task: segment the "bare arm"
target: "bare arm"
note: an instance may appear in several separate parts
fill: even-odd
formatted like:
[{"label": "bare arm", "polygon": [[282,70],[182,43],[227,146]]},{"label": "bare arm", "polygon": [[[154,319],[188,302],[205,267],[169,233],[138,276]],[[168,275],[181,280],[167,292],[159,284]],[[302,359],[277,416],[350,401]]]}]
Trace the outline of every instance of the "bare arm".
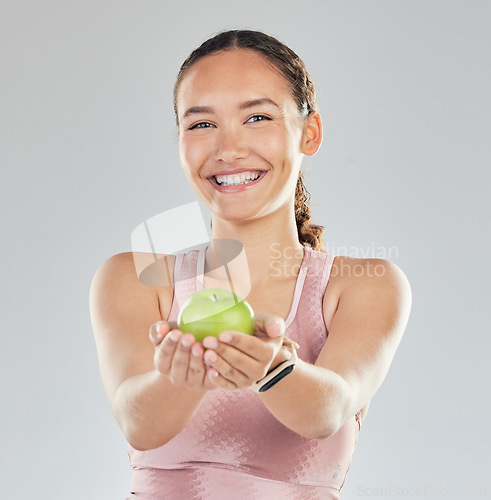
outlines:
[{"label": "bare arm", "polygon": [[[207,390],[213,387],[206,374],[206,368],[203,362],[203,348],[189,335],[184,336],[178,331],[173,332],[178,341],[174,342],[168,334],[170,328],[167,322],[159,323],[159,335],[151,325],[162,320],[156,288],[141,284],[138,280],[131,252],[113,256],[100,266],[93,278],[90,291],[90,307],[91,319],[96,342],[102,380],[113,412],[127,440],[134,448],[142,450],[155,448],[164,444],[181,431],[194,414]],[[163,292],[166,303],[161,306],[170,311],[173,291],[170,287]],[[191,342],[189,346],[182,344],[185,339]],[[191,355],[191,348],[196,352],[197,356]]]},{"label": "bare arm", "polygon": [[400,269],[390,262],[377,260],[384,270],[382,276],[377,276],[366,267],[364,275],[351,280],[341,293],[338,306],[330,325],[328,338],[314,366],[301,361],[293,372],[269,391],[259,396],[263,402],[280,421],[300,434],[317,439],[326,438],[335,433],[344,423],[369,402],[382,383],[388,370],[407,323],[411,304],[411,294],[408,281]]},{"label": "bare arm", "polygon": [[[350,418],[367,404],[380,386],[388,370],[407,323],[411,301],[411,294],[409,284],[405,276],[399,268],[387,261],[375,259],[384,271],[380,276],[368,272],[371,259],[366,259],[365,275],[349,278],[340,295],[337,309],[329,326],[329,336],[314,366],[299,359],[294,371],[266,392],[259,395],[264,404],[279,421],[302,436],[317,439],[327,438],[333,434]],[[225,378],[235,377],[228,365],[235,360],[232,351],[220,342],[217,351],[220,355],[213,368],[225,374],[215,379],[215,383],[228,388]],[[247,337],[234,333],[234,341],[227,343],[237,349],[245,351],[249,349]]]}]

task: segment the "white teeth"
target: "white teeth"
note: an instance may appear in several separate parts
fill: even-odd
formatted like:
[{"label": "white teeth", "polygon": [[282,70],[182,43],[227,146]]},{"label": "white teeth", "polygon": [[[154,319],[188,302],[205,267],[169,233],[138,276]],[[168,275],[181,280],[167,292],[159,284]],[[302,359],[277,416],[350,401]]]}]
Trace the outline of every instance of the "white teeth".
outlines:
[{"label": "white teeth", "polygon": [[222,186],[228,186],[233,185],[246,184],[250,183],[260,177],[260,173],[256,171],[254,172],[243,172],[239,174],[231,175],[219,175],[215,176],[217,183]]}]

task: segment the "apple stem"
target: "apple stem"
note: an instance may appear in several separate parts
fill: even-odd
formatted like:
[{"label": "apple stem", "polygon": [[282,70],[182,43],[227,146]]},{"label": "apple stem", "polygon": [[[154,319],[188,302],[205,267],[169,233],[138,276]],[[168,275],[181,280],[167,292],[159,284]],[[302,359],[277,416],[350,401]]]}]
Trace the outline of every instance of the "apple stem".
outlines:
[{"label": "apple stem", "polygon": [[217,294],[213,294],[213,301],[216,302],[217,302],[218,299],[216,295]]}]

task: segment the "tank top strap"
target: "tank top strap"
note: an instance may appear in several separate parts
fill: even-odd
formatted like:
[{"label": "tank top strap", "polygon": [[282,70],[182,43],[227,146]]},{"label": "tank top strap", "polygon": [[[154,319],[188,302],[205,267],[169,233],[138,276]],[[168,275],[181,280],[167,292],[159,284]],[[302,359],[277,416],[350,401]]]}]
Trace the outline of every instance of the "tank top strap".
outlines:
[{"label": "tank top strap", "polygon": [[175,260],[174,264],[173,279],[173,297],[172,301],[171,308],[167,321],[177,321],[178,314],[179,312],[179,308],[177,299],[179,276],[184,256],[184,254],[177,254]]},{"label": "tank top strap", "polygon": [[308,271],[311,258],[311,249],[308,247],[304,247],[304,255],[299,272],[294,290],[294,294],[290,310],[288,315],[285,321],[285,328],[287,329],[292,323],[297,314],[297,312],[305,281]]},{"label": "tank top strap", "polygon": [[330,277],[333,264],[335,256],[331,254],[323,254],[325,255],[325,259],[323,272],[320,286],[323,297]]},{"label": "tank top strap", "polygon": [[203,279],[205,255],[207,247],[203,247],[198,250],[193,250],[187,253],[181,253],[176,255],[174,266],[174,291],[171,309],[168,320],[171,321],[176,321],[178,316],[179,311],[189,297],[198,291],[203,289],[204,277]]}]

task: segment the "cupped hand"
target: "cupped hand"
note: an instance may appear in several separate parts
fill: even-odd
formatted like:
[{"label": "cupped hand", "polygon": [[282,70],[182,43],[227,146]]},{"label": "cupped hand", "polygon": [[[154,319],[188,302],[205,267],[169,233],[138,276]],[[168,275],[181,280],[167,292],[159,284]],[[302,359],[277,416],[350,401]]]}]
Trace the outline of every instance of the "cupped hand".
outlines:
[{"label": "cupped hand", "polygon": [[285,323],[281,317],[270,314],[255,315],[255,329],[254,336],[235,331],[227,331],[221,332],[218,338],[212,337],[206,337],[203,341],[203,346],[208,349],[204,354],[204,361],[209,366],[208,377],[214,385],[226,389],[235,389],[249,387],[266,375],[273,363],[280,355],[280,363],[287,355],[281,353],[285,329]]},{"label": "cupped hand", "polygon": [[204,349],[202,344],[197,342],[192,334],[188,333],[184,334],[178,329],[175,323],[164,321],[159,321],[151,325],[149,335],[155,349],[154,358],[155,367],[161,374],[166,375],[174,385],[196,390],[205,390],[216,389],[216,385],[212,383],[211,378],[207,376],[208,368],[204,362]]}]

